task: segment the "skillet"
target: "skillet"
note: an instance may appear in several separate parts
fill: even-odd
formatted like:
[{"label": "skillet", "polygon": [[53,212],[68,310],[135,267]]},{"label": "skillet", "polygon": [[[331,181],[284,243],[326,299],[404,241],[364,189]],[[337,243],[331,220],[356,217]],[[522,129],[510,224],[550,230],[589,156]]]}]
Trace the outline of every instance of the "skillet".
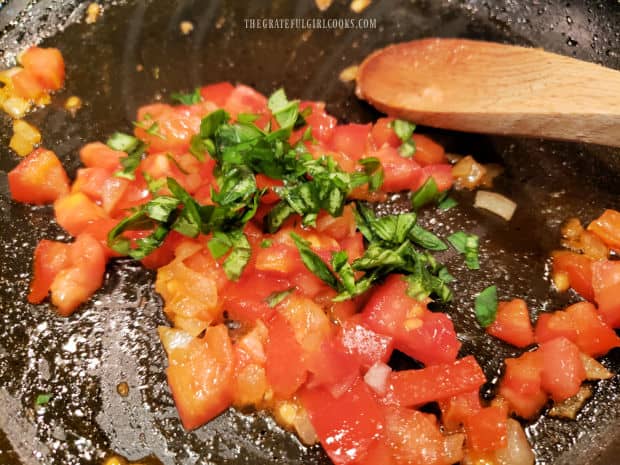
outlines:
[{"label": "skillet", "polygon": [[[67,85],[50,106],[27,117],[41,129],[46,146],[55,151],[73,176],[79,163],[77,151],[85,142],[104,139],[115,130],[130,131],[137,107],[176,91],[223,80],[248,84],[267,94],[282,85],[291,97],[327,101],[328,111],[348,123],[374,120],[379,114],[353,96],[353,84],[344,84],[336,78],[344,67],[359,62],[371,51],[393,42],[429,36],[468,37],[537,47],[620,68],[620,3],[612,0],[584,2],[443,0],[376,1],[361,14],[377,20],[376,29],[346,30],[246,30],[243,18],[321,16],[313,2],[165,1],[104,2],[105,14],[93,25],[75,22],[82,19],[87,2],[52,0],[0,0],[0,59],[9,65],[16,52],[35,41],[60,48],[67,62]],[[166,323],[159,298],[152,289],[153,274],[124,259],[109,264],[104,288],[70,318],[58,318],[47,305],[31,306],[25,303],[33,248],[41,238],[69,239],[53,222],[51,208],[16,204],[9,199],[6,174],[18,161],[7,148],[11,131],[8,117],[0,116],[0,464],[96,464],[112,453],[157,464],[329,464],[319,447],[305,448],[263,414],[229,411],[195,432],[185,433],[181,427],[164,377],[165,358],[155,328]],[[576,301],[576,295],[558,296],[549,288],[547,256],[559,243],[559,224],[570,215],[589,222],[605,207],[620,208],[619,151],[593,146],[431,131],[452,152],[475,155],[481,162],[500,162],[507,168],[495,188],[519,203],[518,210],[510,224],[472,208],[472,195],[458,192],[459,206],[448,213],[426,213],[420,221],[441,236],[462,228],[481,236],[482,272],[467,272],[450,252],[441,258],[457,278],[455,302],[448,309],[463,343],[463,352],[476,354],[489,379],[483,394],[491,397],[498,380],[502,358],[518,354],[515,349],[486,337],[473,318],[473,296],[489,284],[498,283],[500,297],[523,297],[535,314]],[[616,465],[620,456],[620,380],[616,377],[594,385],[594,395],[574,422],[544,417],[526,426],[540,465],[582,464]],[[86,103],[74,119],[62,109],[62,102],[70,95],[79,95]],[[346,2],[336,2],[323,17],[354,17]],[[615,373],[620,372],[620,350],[615,349],[602,362]],[[196,29],[187,37],[178,32],[181,20],[192,20]],[[53,396],[46,408],[35,408],[34,399],[42,392]],[[397,198],[383,208],[400,210],[404,203]],[[128,396],[119,396],[116,385],[127,382]]]}]

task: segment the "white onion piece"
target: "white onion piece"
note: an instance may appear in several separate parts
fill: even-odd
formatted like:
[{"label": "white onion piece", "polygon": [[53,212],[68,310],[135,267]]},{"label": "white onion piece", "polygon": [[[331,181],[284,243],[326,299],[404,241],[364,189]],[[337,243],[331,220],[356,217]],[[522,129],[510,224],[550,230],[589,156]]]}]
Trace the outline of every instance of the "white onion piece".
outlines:
[{"label": "white onion piece", "polygon": [[309,446],[314,444],[318,442],[318,438],[315,430],[307,413],[305,409],[300,408],[297,414],[293,424],[294,428],[298,435],[302,443]]},{"label": "white onion piece", "polygon": [[191,343],[194,338],[188,333],[182,330],[177,329],[164,326],[158,326],[158,332],[165,350],[169,355],[174,350],[180,348],[185,348]]},{"label": "white onion piece", "polygon": [[585,370],[587,380],[593,380],[610,379],[613,375],[612,373],[595,359],[583,353],[579,353]]},{"label": "white onion piece", "polygon": [[379,395],[385,395],[387,388],[387,382],[389,375],[392,371],[389,366],[381,362],[377,362],[371,366],[364,376],[365,383]]},{"label": "white onion piece", "polygon": [[487,191],[477,191],[474,206],[477,208],[482,208],[490,211],[494,213],[508,221],[511,219],[517,206],[517,204],[503,195]]},{"label": "white onion piece", "polygon": [[495,452],[498,465],[533,465],[535,457],[530,445],[520,424],[515,419],[507,419],[507,444],[506,448],[499,450]]}]

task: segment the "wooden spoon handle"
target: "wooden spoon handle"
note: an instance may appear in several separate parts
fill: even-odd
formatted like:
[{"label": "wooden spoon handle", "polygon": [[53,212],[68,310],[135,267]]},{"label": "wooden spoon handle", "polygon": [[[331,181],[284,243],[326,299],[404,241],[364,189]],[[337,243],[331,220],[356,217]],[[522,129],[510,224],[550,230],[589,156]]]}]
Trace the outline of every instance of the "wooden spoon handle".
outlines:
[{"label": "wooden spoon handle", "polygon": [[535,49],[462,39],[425,39],[390,46],[375,52],[365,59],[357,73],[357,94],[383,112],[425,125],[470,132],[519,135],[588,142],[620,147],[620,72],[594,64]]}]

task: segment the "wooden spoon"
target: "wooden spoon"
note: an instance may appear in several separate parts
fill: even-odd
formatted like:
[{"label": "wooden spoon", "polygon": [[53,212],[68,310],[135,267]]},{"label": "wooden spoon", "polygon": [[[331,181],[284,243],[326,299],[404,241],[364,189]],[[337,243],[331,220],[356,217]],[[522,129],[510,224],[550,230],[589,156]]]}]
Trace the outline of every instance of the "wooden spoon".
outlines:
[{"label": "wooden spoon", "polygon": [[357,94],[385,113],[425,125],[470,132],[518,135],[587,142],[620,147],[620,72],[594,64],[535,49],[462,39],[425,39],[389,46],[375,52],[364,60],[357,73]]}]

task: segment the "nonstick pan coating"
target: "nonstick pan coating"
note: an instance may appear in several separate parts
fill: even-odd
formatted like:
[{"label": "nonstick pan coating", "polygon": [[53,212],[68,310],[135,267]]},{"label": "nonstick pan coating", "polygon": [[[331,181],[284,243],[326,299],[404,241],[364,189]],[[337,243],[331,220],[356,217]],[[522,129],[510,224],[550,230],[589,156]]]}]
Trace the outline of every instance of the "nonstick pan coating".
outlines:
[{"label": "nonstick pan coating", "polygon": [[[52,105],[27,117],[42,130],[46,147],[55,150],[73,175],[79,163],[77,151],[85,142],[104,139],[115,130],[130,130],[137,107],[176,91],[219,80],[245,83],[267,93],[282,85],[291,97],[326,100],[329,111],[344,121],[371,121],[378,114],[354,97],[352,85],[339,82],[338,73],[380,46],[419,37],[446,36],[477,38],[537,47],[620,68],[620,4],[613,0],[597,2],[515,1],[377,1],[362,14],[377,21],[377,29],[349,30],[246,30],[243,18],[315,17],[320,15],[313,2],[133,1],[112,6],[106,2],[103,17],[94,25],[72,23],[83,18],[87,1],[0,1],[0,52],[6,65],[17,51],[36,40],[60,48],[67,62],[67,88],[55,98]],[[153,274],[124,259],[110,263],[103,290],[70,318],[58,318],[48,305],[32,306],[25,303],[33,248],[41,238],[68,239],[54,223],[51,208],[16,204],[9,199],[6,174],[18,161],[7,149],[11,121],[3,114],[0,121],[0,248],[0,464],[98,464],[112,452],[136,460],[150,455],[154,464],[329,464],[319,447],[303,448],[295,438],[277,428],[267,415],[229,411],[198,430],[187,434],[181,427],[164,377],[165,358],[155,328],[166,323],[159,298],[152,289]],[[443,258],[458,279],[455,304],[448,309],[463,343],[463,352],[476,354],[490,381],[483,391],[492,396],[503,358],[518,352],[485,336],[472,314],[473,295],[491,283],[498,283],[501,298],[524,297],[535,314],[577,300],[574,295],[559,297],[549,290],[547,253],[559,244],[559,224],[570,215],[589,221],[605,207],[620,208],[619,151],[590,146],[432,131],[451,151],[505,164],[506,170],[496,188],[520,204],[510,224],[472,208],[472,194],[458,193],[459,206],[448,213],[425,214],[422,221],[441,235],[463,228],[481,235],[483,271],[467,273],[458,257],[448,254]],[[544,417],[526,426],[540,464],[617,464],[620,453],[620,380],[616,377],[594,385],[594,395],[574,422]],[[74,119],[61,108],[65,97],[78,94],[86,103]],[[336,2],[323,16],[354,17],[346,2]],[[614,350],[602,362],[616,373],[620,371],[620,350]],[[54,395],[45,409],[36,409],[33,402],[40,392]],[[196,29],[187,37],[178,32],[181,20],[192,20]],[[123,381],[129,384],[129,396],[119,396],[116,386]],[[404,205],[396,199],[388,208],[399,209]]]}]

